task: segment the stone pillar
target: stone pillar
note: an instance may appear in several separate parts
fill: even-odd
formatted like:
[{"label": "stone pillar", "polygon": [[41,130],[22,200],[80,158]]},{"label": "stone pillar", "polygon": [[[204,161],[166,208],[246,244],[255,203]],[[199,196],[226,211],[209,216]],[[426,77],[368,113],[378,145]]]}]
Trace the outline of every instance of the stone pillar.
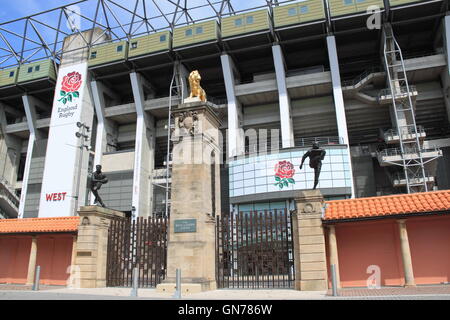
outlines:
[{"label": "stone pillar", "polygon": [[325,239],[324,229],[322,223],[322,212],[324,201],[322,194],[319,190],[313,190],[309,191],[304,191],[300,192],[296,200],[297,211],[292,215],[293,225],[294,253],[295,265],[295,289],[302,291],[328,291]]},{"label": "stone pillar", "polygon": [[33,285],[35,276],[36,265],[37,257],[37,236],[33,236],[32,239],[30,254],[27,278],[27,285]]},{"label": "stone pillar", "polygon": [[181,269],[182,281],[182,289],[184,293],[192,293],[216,289],[215,222],[214,216],[220,212],[220,167],[219,130],[220,122],[210,103],[196,102],[183,105],[174,111],[175,123],[173,158],[169,244],[168,242],[167,280],[156,288],[161,292],[175,292],[176,269]]},{"label": "stone pillar", "polygon": [[405,287],[412,287],[416,286],[414,277],[413,270],[411,255],[409,243],[407,231],[406,220],[398,220],[399,229],[400,237],[401,252],[403,264],[405,279]]},{"label": "stone pillar", "polygon": [[339,267],[339,262],[338,253],[337,242],[335,226],[334,225],[330,225],[328,226],[329,232],[328,234],[329,238],[329,253],[330,269],[333,264],[336,266],[336,276],[337,288],[341,288],[340,278]]},{"label": "stone pillar", "polygon": [[[80,208],[79,214],[80,218],[80,225],[78,231],[78,235],[74,265],[78,267],[80,278],[80,284],[81,288],[99,288],[106,287],[106,268],[108,236],[108,230],[111,219],[124,217],[124,213],[96,206],[88,206]],[[73,270],[78,268],[71,268]]]}]

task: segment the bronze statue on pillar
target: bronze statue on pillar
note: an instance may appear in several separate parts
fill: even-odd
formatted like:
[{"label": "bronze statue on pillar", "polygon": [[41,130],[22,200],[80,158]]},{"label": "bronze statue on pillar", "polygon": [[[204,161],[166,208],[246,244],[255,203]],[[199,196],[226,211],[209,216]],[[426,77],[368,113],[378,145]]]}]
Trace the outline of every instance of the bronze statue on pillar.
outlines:
[{"label": "bronze statue on pillar", "polygon": [[325,150],[320,148],[319,144],[315,142],[310,150],[303,156],[302,161],[300,168],[301,171],[302,169],[305,161],[309,156],[310,162],[310,168],[313,168],[315,172],[315,179],[314,186],[313,190],[316,190],[318,185],[322,166],[322,162],[324,159],[326,155],[326,151]]},{"label": "bronze statue on pillar", "polygon": [[105,208],[106,207],[101,198],[98,192],[101,189],[102,185],[108,183],[108,179],[102,172],[102,168],[101,164],[96,166],[96,171],[91,174],[90,177],[90,189],[93,194],[94,194],[95,198],[94,205],[100,205],[100,206]]}]

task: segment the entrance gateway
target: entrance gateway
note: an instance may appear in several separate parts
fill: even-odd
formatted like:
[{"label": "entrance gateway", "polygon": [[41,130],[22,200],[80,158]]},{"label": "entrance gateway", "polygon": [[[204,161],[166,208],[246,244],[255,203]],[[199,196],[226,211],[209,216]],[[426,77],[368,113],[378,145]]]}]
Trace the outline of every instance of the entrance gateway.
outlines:
[{"label": "entrance gateway", "polygon": [[[241,212],[237,214],[227,214],[216,218],[216,279],[218,288],[249,289],[293,289],[295,277],[292,232],[292,222],[290,212],[286,210],[276,210],[260,212]],[[168,220],[163,218],[151,219],[140,218],[136,221],[124,218],[119,218],[111,221],[108,237],[108,249],[106,283],[108,287],[132,287],[133,276],[133,269],[137,267],[139,276],[138,281],[140,288],[155,288],[166,279],[167,269]],[[190,232],[194,229],[192,221],[186,220],[182,226],[175,228],[177,233]]]}]

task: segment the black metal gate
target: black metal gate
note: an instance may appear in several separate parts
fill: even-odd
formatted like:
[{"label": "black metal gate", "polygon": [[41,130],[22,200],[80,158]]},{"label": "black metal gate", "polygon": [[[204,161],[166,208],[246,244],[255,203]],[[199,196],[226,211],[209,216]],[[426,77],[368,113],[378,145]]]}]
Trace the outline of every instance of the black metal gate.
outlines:
[{"label": "black metal gate", "polygon": [[217,217],[217,280],[219,288],[247,288],[251,289],[266,288],[293,288],[295,279],[291,214],[288,210],[272,210],[260,212],[243,212]]},{"label": "black metal gate", "polygon": [[107,273],[106,282],[108,287],[132,287],[133,268],[138,268],[139,272],[139,288],[154,288],[165,279],[167,266],[167,239],[168,223],[167,219],[159,218],[160,219],[150,218],[148,219],[140,218],[134,222],[130,219],[118,219],[111,222],[108,238]]}]

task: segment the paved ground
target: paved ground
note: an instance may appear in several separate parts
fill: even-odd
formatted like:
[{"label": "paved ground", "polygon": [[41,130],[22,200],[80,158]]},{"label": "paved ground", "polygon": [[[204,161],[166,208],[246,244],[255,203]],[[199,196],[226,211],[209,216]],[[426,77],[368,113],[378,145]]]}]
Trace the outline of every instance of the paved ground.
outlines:
[{"label": "paved ground", "polygon": [[[331,297],[329,292],[303,292],[291,290],[220,290],[183,296],[183,300],[253,300],[257,301],[268,300],[373,300],[450,300],[450,285],[444,286],[433,286],[410,288],[385,288],[372,290],[370,289],[344,289],[339,291],[340,297]],[[0,285],[0,300],[133,300],[137,299],[152,300],[173,300],[172,295],[159,293],[154,289],[140,289],[138,298],[130,297],[131,289],[127,288],[78,289],[69,289],[62,287],[41,287],[39,292],[31,291],[31,287],[23,286]]]}]

